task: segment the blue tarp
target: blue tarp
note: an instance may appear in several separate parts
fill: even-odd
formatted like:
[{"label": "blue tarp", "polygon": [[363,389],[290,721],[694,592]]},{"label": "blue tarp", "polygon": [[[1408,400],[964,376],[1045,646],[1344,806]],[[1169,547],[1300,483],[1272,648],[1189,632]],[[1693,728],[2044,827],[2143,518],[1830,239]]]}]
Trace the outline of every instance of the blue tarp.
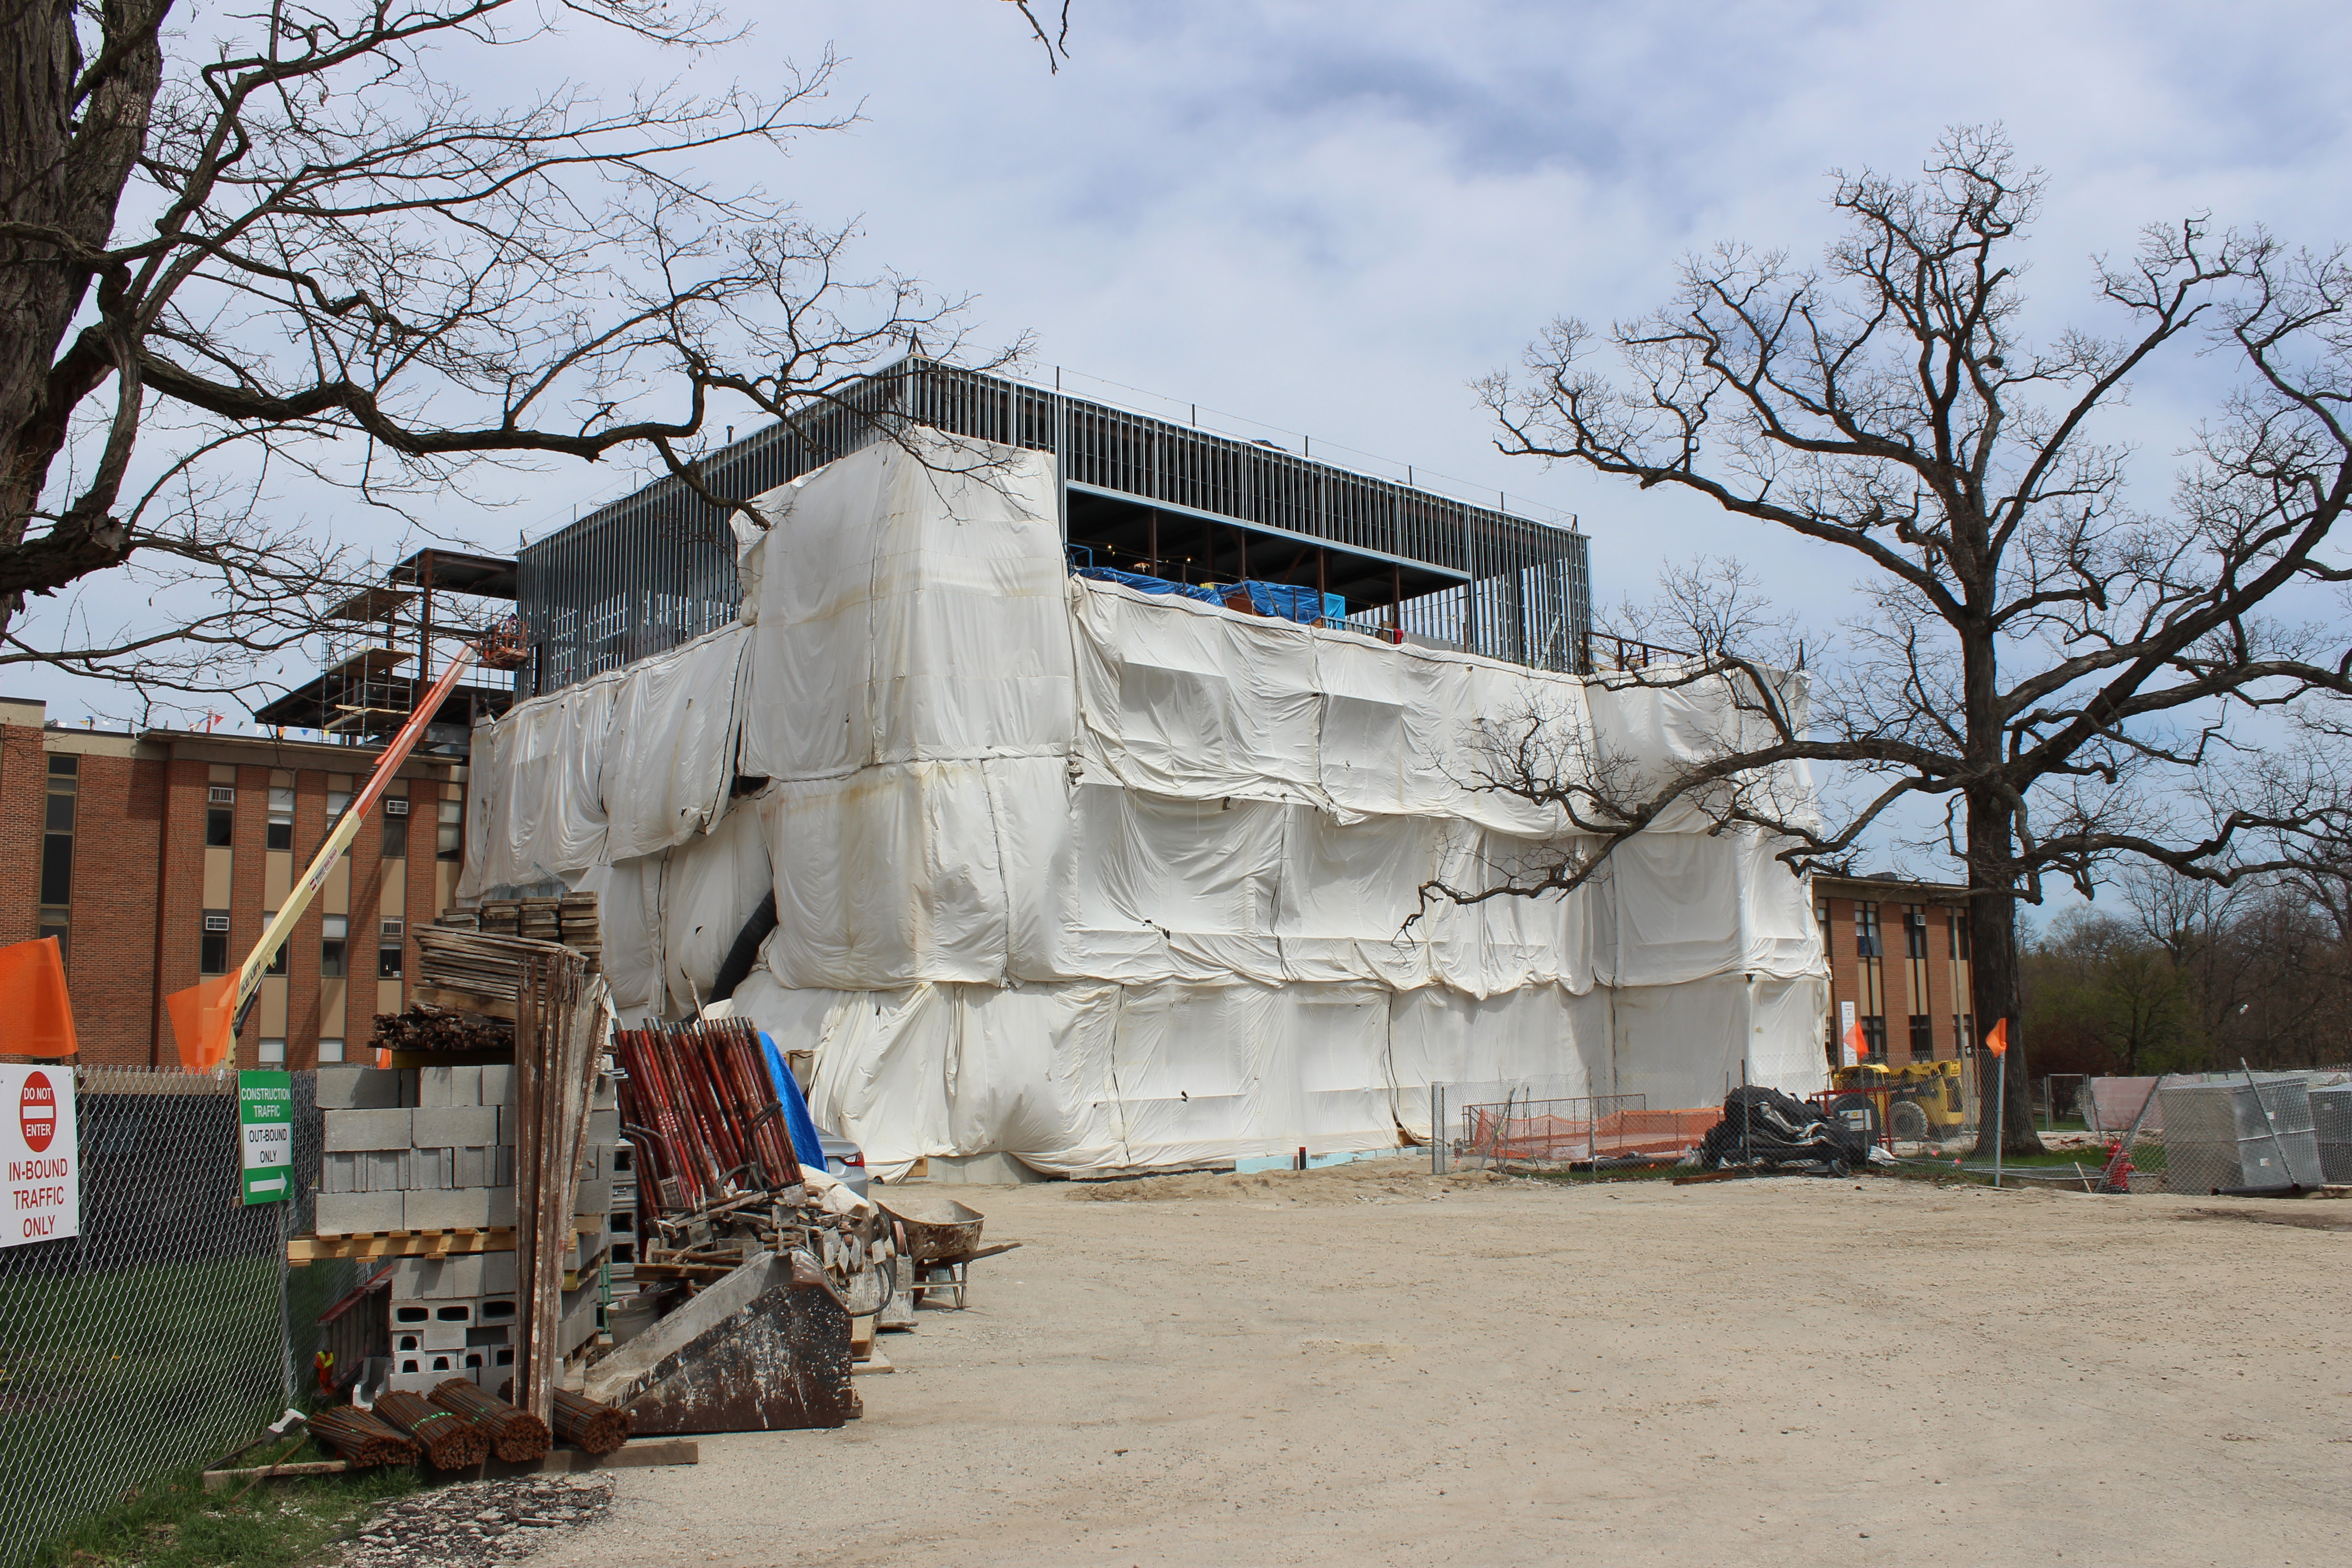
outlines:
[{"label": "blue tarp", "polygon": [[1313,588],[1255,580],[1214,586],[1194,585],[1108,567],[1083,567],[1075,574],[1081,577],[1117,584],[1142,593],[1178,595],[1222,606],[1228,595],[1237,590],[1246,593],[1254,607],[1261,614],[1302,622],[1344,618],[1345,602],[1340,595],[1320,594]]},{"label": "blue tarp", "polygon": [[792,1139],[795,1158],[804,1166],[822,1172],[828,1170],[820,1138],[799,1086],[790,1071],[780,1049],[768,1033],[761,1032],[759,1037],[768,1068]]}]

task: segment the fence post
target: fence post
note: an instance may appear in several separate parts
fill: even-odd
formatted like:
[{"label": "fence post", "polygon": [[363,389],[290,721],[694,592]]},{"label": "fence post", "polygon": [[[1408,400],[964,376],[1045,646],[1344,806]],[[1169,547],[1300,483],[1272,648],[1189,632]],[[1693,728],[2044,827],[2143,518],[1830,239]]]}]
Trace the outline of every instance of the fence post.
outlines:
[{"label": "fence post", "polygon": [[1430,1085],[1432,1133],[1431,1152],[1433,1175],[1444,1173],[1444,1095],[1443,1084],[1433,1081]]}]

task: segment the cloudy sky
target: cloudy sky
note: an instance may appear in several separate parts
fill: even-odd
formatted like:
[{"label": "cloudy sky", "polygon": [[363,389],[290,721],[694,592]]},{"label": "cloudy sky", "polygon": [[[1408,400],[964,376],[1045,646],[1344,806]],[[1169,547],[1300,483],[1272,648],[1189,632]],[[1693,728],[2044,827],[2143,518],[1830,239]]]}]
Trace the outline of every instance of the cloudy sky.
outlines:
[{"label": "cloudy sky", "polygon": [[[1503,365],[1555,314],[1605,321],[1664,301],[1681,255],[1727,237],[1815,257],[1835,226],[1824,203],[1831,167],[1913,170],[1946,124],[1999,121],[2050,178],[2048,210],[2032,244],[2032,325],[2102,324],[2087,287],[2092,255],[2128,251],[2141,225],[2200,211],[2316,244],[2352,237],[2340,62],[2352,53],[2352,9],[2298,4],[1591,4],[1075,0],[1068,64],[1055,76],[1012,6],[996,0],[782,0],[740,9],[756,28],[744,44],[691,65],[696,86],[772,80],[777,61],[839,52],[838,102],[862,102],[864,121],[759,174],[822,223],[862,217],[861,258],[977,297],[972,325],[984,342],[1034,333],[1037,373],[1059,367],[1382,458],[1579,514],[1593,541],[1599,600],[1645,595],[1665,560],[1731,552],[1813,617],[1833,618],[1846,567],[1675,503],[1498,456],[1468,382]],[[2139,444],[2142,481],[2158,498],[2182,438],[2217,394],[2215,362],[2186,359],[2142,383],[2119,433]],[[441,518],[442,531],[503,551],[614,492],[612,472],[576,468],[537,475],[507,510]],[[533,66],[615,89],[676,68],[587,33],[538,48]],[[63,719],[121,707],[61,679],[16,678]]]}]

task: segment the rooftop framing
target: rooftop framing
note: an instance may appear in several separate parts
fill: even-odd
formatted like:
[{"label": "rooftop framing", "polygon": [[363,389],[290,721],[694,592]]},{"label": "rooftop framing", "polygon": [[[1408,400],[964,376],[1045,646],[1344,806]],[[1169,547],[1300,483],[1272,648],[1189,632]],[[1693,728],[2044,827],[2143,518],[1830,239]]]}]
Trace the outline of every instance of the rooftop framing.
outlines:
[{"label": "rooftop framing", "polygon": [[[1590,669],[1591,601],[1587,542],[1584,534],[1248,441],[1012,379],[911,356],[878,373],[803,420],[769,426],[720,448],[699,464],[707,489],[748,500],[912,425],[1055,456],[1062,533],[1075,563],[1110,565],[1191,582],[1283,581],[1345,596],[1349,626],[1559,671]],[[520,550],[516,593],[532,658],[517,682],[524,691],[551,691],[714,630],[736,618],[735,543],[726,515],[667,476]]]}]

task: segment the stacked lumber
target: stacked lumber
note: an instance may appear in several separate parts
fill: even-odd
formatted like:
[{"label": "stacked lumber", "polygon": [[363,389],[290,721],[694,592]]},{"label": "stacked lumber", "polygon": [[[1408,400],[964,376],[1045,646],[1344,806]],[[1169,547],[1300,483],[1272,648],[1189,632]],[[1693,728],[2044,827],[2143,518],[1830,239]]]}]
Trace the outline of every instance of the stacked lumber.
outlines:
[{"label": "stacked lumber", "polygon": [[599,967],[601,953],[601,934],[596,896],[593,893],[567,895],[559,900],[560,942],[563,944],[590,957],[592,971]]},{"label": "stacked lumber", "polygon": [[417,1445],[404,1432],[364,1410],[340,1405],[313,1415],[308,1419],[311,1434],[353,1469],[415,1462],[418,1457]]},{"label": "stacked lumber", "polygon": [[519,933],[520,919],[520,900],[485,900],[478,906],[478,928],[482,931],[511,935]]},{"label": "stacked lumber", "polygon": [[520,988],[523,960],[551,945],[492,932],[486,914],[484,931],[474,932],[436,926],[418,927],[414,933],[419,949],[418,984],[438,990],[458,992],[511,1006]]},{"label": "stacked lumber", "polygon": [[527,939],[554,942],[558,941],[561,933],[560,900],[552,898],[521,899],[518,914],[518,934]]},{"label": "stacked lumber", "polygon": [[623,1410],[585,1398],[580,1394],[559,1389],[554,1393],[554,1422],[557,1433],[563,1440],[589,1453],[598,1455],[610,1454],[625,1445],[630,1432],[630,1417]]},{"label": "stacked lumber", "polygon": [[436,1386],[430,1397],[433,1405],[457,1417],[480,1433],[497,1457],[502,1460],[525,1461],[543,1457],[552,1444],[547,1426],[527,1412],[463,1379],[450,1379]]},{"label": "stacked lumber", "polygon": [[376,1016],[373,1043],[378,1049],[425,1052],[497,1050],[511,1050],[514,1037],[510,1024],[417,1002],[400,1014]]},{"label": "stacked lumber", "polygon": [[373,1412],[409,1436],[423,1448],[426,1461],[436,1469],[449,1470],[478,1467],[488,1456],[492,1444],[488,1434],[452,1411],[436,1406],[411,1392],[387,1392],[377,1397]]},{"label": "stacked lumber", "polygon": [[478,931],[481,929],[479,917],[477,910],[453,908],[443,911],[433,923],[439,927],[469,931]]}]

